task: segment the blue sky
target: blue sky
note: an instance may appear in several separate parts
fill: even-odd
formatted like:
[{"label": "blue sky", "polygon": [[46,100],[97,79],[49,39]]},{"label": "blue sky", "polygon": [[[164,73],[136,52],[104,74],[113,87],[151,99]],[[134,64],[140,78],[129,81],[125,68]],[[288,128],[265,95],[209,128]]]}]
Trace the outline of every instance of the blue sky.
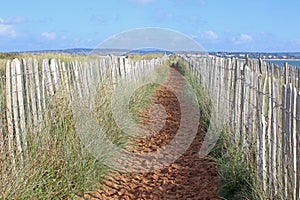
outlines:
[{"label": "blue sky", "polygon": [[116,34],[136,28],[151,27],[160,27],[178,31],[192,38],[203,46],[207,51],[260,51],[274,52],[295,51],[300,52],[300,0],[294,0],[216,0],[112,0],[108,1],[92,0],[53,0],[49,1],[33,0],[10,0],[1,2],[0,13],[0,51],[17,51],[73,48],[82,47],[93,48],[106,39]]}]

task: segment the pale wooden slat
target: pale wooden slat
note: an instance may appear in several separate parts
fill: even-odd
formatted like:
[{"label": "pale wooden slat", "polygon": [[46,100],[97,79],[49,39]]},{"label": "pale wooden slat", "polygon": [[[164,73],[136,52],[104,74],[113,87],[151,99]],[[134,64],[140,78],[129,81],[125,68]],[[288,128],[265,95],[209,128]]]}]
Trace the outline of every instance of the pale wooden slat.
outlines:
[{"label": "pale wooden slat", "polygon": [[17,91],[18,107],[19,111],[20,123],[22,143],[24,149],[22,150],[26,151],[27,147],[27,140],[26,127],[25,112],[24,97],[25,95],[24,82],[23,78],[24,72],[22,67],[20,61],[19,62],[15,62],[16,70]]},{"label": "pale wooden slat", "polygon": [[300,93],[297,94],[296,105],[296,126],[297,146],[296,151],[297,155],[296,158],[297,167],[296,172],[297,176],[296,183],[296,198],[294,199],[300,199]]},{"label": "pale wooden slat", "polygon": [[[51,75],[51,70],[49,66],[49,63],[47,59],[43,59],[43,65],[45,76],[44,75],[45,80],[45,84],[47,93],[47,97],[49,98],[49,101],[54,94],[54,90],[53,83]],[[54,64],[50,66],[55,69],[56,68],[52,66],[56,64]],[[51,62],[52,63],[53,63],[52,59]]]},{"label": "pale wooden slat", "polygon": [[75,90],[76,92],[76,88],[74,86],[75,81],[75,77],[73,72],[74,70],[73,65],[73,61],[72,63],[68,63],[66,67],[67,74],[68,80],[67,78],[69,85],[70,92],[69,96],[70,94],[70,99],[72,100],[74,99],[74,95],[76,95]]},{"label": "pale wooden slat", "polygon": [[[273,142],[274,144],[274,138],[272,137],[273,133],[272,126],[272,111],[273,113],[272,104],[272,79],[268,74],[267,78],[268,84],[268,88],[267,90],[270,95],[270,98],[267,99],[267,105],[266,105],[268,110],[267,117],[266,122],[267,120],[267,158],[268,160],[267,164],[268,176],[268,184],[269,192],[272,196],[272,191],[274,191],[274,186],[273,188],[274,183],[273,174],[273,161],[272,156],[274,149]],[[269,66],[268,64],[268,68],[269,70]],[[270,71],[266,72],[269,73],[269,72]]]},{"label": "pale wooden slat", "polygon": [[14,171],[16,167],[16,164],[14,152],[14,138],[13,121],[13,117],[12,112],[13,114],[12,103],[12,81],[13,77],[11,67],[12,69],[11,62],[9,61],[7,61],[6,66],[6,109],[7,125],[8,137],[7,135],[8,141],[8,154],[11,160]]},{"label": "pale wooden slat", "polygon": [[277,143],[276,148],[276,157],[277,179],[277,191],[280,191],[282,188],[282,181],[281,177],[282,173],[282,164],[281,160],[282,156],[282,146],[281,139],[282,141],[281,131],[282,125],[281,123],[282,121],[280,117],[281,117],[281,108],[277,102],[280,102],[281,87],[279,87],[278,79],[274,79],[273,81],[274,85],[273,95],[274,99],[274,104],[272,105],[276,108],[275,111],[274,120],[276,120],[277,121],[273,123],[276,123],[275,129],[276,133],[276,139]]},{"label": "pale wooden slat", "polygon": [[262,124],[261,123],[261,112],[262,96],[260,92],[261,78],[261,76],[258,76],[257,79],[257,91],[256,89],[257,94],[256,96],[257,98],[256,103],[257,101],[256,107],[257,113],[256,111],[257,117],[256,115],[257,120],[256,125],[257,123],[256,130],[256,152],[257,154],[256,159],[256,163],[257,167],[256,167],[258,175],[261,179],[262,175],[262,167],[261,169],[262,158],[260,153],[261,139],[261,132],[260,134]]},{"label": "pale wooden slat", "polygon": [[244,109],[245,105],[245,76],[246,64],[243,64],[241,74],[241,78],[242,80],[240,82],[241,85],[240,86],[241,91],[240,92],[240,103],[239,101],[240,109],[240,113],[238,113],[239,117],[239,132],[240,136],[239,141],[241,147],[244,147],[245,145],[245,136],[244,121],[245,113]]},{"label": "pale wooden slat", "polygon": [[289,80],[288,81],[289,72],[288,74],[289,70],[289,67],[287,62],[285,62],[284,65],[284,84],[287,84]]},{"label": "pale wooden slat", "polygon": [[286,199],[288,195],[287,182],[287,141],[288,143],[287,133],[286,120],[287,116],[286,112],[287,106],[287,99],[286,101],[287,95],[287,87],[288,86],[284,85],[282,87],[282,187],[284,198]]},{"label": "pale wooden slat", "polygon": [[21,138],[21,133],[19,125],[19,113],[18,96],[17,79],[18,75],[16,69],[19,64],[20,66],[20,62],[18,59],[14,59],[12,62],[11,68],[12,80],[12,100],[13,116],[14,130],[16,142],[17,151],[18,159],[19,157],[22,164],[23,160],[22,151]]},{"label": "pale wooden slat", "polygon": [[271,98],[271,125],[270,123],[271,129],[271,139],[272,137],[271,144],[271,166],[272,172],[271,176],[272,182],[272,188],[274,195],[277,195],[278,189],[279,179],[277,178],[278,174],[277,167],[277,163],[278,161],[276,156],[281,153],[278,150],[278,138],[277,134],[278,134],[277,128],[278,124],[277,117],[277,113],[278,111],[276,103],[278,99],[278,87],[277,80],[273,77],[271,77],[271,86],[270,90]]},{"label": "pale wooden slat", "polygon": [[29,83],[30,87],[29,90],[31,102],[31,106],[32,112],[31,111],[33,122],[33,132],[36,133],[36,128],[38,125],[38,119],[37,108],[36,97],[35,88],[34,75],[32,61],[31,57],[28,61],[28,71]]},{"label": "pale wooden slat", "polygon": [[237,65],[238,61],[236,59],[235,62],[233,64],[234,68],[233,83],[233,92],[232,109],[233,118],[232,123],[233,121],[232,125],[233,129],[232,129],[234,137],[235,142],[237,140],[236,129],[236,117],[237,119],[236,112],[236,106],[238,101],[237,98],[237,88],[238,82],[237,84],[238,74],[238,63]]},{"label": "pale wooden slat", "polygon": [[252,69],[251,73],[251,77],[250,79],[251,83],[250,96],[250,112],[249,116],[250,116],[249,134],[250,143],[253,144],[255,144],[255,140],[256,126],[256,110],[256,85],[257,81],[255,72]]},{"label": "pale wooden slat", "polygon": [[297,177],[296,170],[297,166],[296,165],[296,155],[297,157],[296,148],[297,144],[296,133],[296,107],[297,93],[296,88],[292,87],[291,90],[291,114],[290,112],[291,117],[290,122],[291,120],[291,130],[290,128],[291,137],[290,135],[291,141],[290,140],[291,148],[291,158],[290,160],[291,164],[290,168],[291,166],[290,173],[291,171],[290,177],[291,175],[291,197],[295,197],[296,195],[296,175]]},{"label": "pale wooden slat", "polygon": [[23,59],[21,61],[21,68],[23,76],[22,75],[24,84],[23,82],[24,89],[23,87],[24,93],[23,91],[24,98],[25,118],[26,116],[25,127],[25,133],[27,134],[28,129],[31,129],[32,125],[32,116],[31,105],[30,88],[29,78],[30,74],[28,70],[28,66],[26,61],[27,60]]},{"label": "pale wooden slat", "polygon": [[292,97],[291,96],[291,91],[292,89],[291,84],[289,84],[287,85],[286,102],[286,119],[285,123],[286,129],[285,135],[286,133],[286,151],[287,157],[286,155],[287,163],[287,198],[290,199],[291,199],[291,188],[292,181],[291,162],[291,145],[292,147],[291,140],[291,101]]},{"label": "pale wooden slat", "polygon": [[82,99],[81,83],[80,78],[79,65],[78,61],[75,61],[75,63],[73,63],[74,72],[74,76],[75,80],[73,83],[74,84],[74,88],[76,88],[76,93],[78,93],[80,99],[81,97]]},{"label": "pale wooden slat", "polygon": [[0,75],[0,90],[1,88],[0,95],[0,154],[4,155],[5,149],[5,145],[4,147],[5,141],[5,137],[3,129],[4,128],[3,124],[3,120],[2,122],[4,115],[4,109],[2,107],[3,98],[3,94],[5,90],[3,85],[4,79],[5,81],[4,77],[1,77]]},{"label": "pale wooden slat", "polygon": [[39,71],[38,62],[35,58],[33,63],[34,65],[34,82],[35,88],[34,88],[36,92],[37,104],[37,108],[38,124],[38,129],[40,132],[43,118],[42,109],[43,109],[42,104],[43,106],[44,99],[42,95],[43,91],[44,91],[41,87],[40,85],[41,83],[43,88],[43,82],[44,81],[40,82],[40,76]]},{"label": "pale wooden slat", "polygon": [[46,108],[46,101],[47,97],[46,96],[47,78],[45,64],[44,65],[45,60],[42,60],[41,63],[41,75],[42,73],[41,78],[41,100],[42,110],[43,118],[43,122],[47,121],[46,118],[47,120],[47,115],[45,114]]},{"label": "pale wooden slat", "polygon": [[64,85],[67,92],[68,90],[70,94],[70,91],[71,93],[69,84],[70,78],[68,75],[68,72],[66,66],[65,67],[65,62],[62,62],[62,76],[64,81]]},{"label": "pale wooden slat", "polygon": [[[261,121],[258,123],[261,123],[261,129],[259,130],[260,138],[260,147],[261,165],[263,186],[263,190],[266,191],[267,177],[266,172],[267,174],[267,166],[266,141],[266,129],[267,123],[265,117],[265,112],[266,98],[262,95],[261,94],[262,98],[261,117]],[[263,90],[262,90],[264,94],[266,93],[267,81],[267,77],[265,77],[263,86]]]},{"label": "pale wooden slat", "polygon": [[50,67],[49,69],[50,73],[50,77],[48,73],[48,79],[49,83],[51,79],[51,85],[54,85],[53,90],[57,91],[59,86],[59,81],[58,70],[58,66],[55,59],[51,59],[50,62]]},{"label": "pale wooden slat", "polygon": [[90,63],[86,62],[84,64],[82,76],[83,83],[82,86],[83,88],[82,89],[83,97],[85,98],[89,97],[90,93],[89,92],[89,79],[88,81],[89,77],[89,64]]},{"label": "pale wooden slat", "polygon": [[244,103],[243,108],[244,112],[243,117],[243,128],[242,126],[243,136],[244,140],[243,145],[245,149],[245,156],[249,159],[246,159],[250,161],[251,154],[249,154],[249,146],[250,141],[249,138],[249,134],[251,134],[249,130],[250,122],[250,114],[249,116],[250,108],[250,102],[249,104],[250,96],[250,88],[249,88],[251,84],[250,81],[250,74],[251,74],[250,70],[248,66],[245,66],[244,69],[244,78],[245,82],[243,88],[244,86]]}]

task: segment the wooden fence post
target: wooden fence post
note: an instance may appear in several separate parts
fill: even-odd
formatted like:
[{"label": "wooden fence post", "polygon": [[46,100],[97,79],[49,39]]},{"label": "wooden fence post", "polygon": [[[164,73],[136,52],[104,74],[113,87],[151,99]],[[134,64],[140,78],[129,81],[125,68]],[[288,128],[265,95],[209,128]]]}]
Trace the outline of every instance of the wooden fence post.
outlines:
[{"label": "wooden fence post", "polygon": [[[36,97],[35,90],[36,90],[34,82],[34,75],[32,63],[32,59],[30,58],[28,61],[28,73],[27,77],[29,77],[29,87],[28,94],[30,90],[31,107],[32,112],[30,114],[32,115],[33,121],[33,131],[35,135],[36,129],[36,128],[38,125],[38,120],[37,109],[36,105],[37,105],[36,101]],[[28,103],[29,105],[29,102]]]},{"label": "wooden fence post", "polygon": [[266,159],[267,161],[266,154],[266,123],[265,114],[266,98],[264,98],[264,94],[266,94],[267,80],[267,76],[266,76],[264,81],[263,88],[263,94],[260,95],[262,99],[261,111],[260,115],[261,115],[260,121],[261,120],[259,123],[261,123],[261,129],[258,133],[260,134],[260,154],[262,158],[261,169],[262,167],[262,175],[263,185],[263,189],[266,193],[266,189],[267,185],[266,186],[267,178],[266,174],[267,172],[267,164]]},{"label": "wooden fence post", "polygon": [[16,71],[17,91],[17,93],[18,105],[20,121],[21,135],[22,140],[21,142],[23,146],[23,151],[26,151],[27,147],[27,141],[26,128],[25,113],[24,98],[25,90],[24,86],[24,82],[23,78],[24,72],[21,66],[21,65],[20,61],[16,62],[15,61]]},{"label": "wooden fence post", "polygon": [[271,77],[271,108],[271,123],[270,125],[272,130],[271,131],[272,142],[271,147],[271,156],[272,164],[271,166],[272,170],[272,174],[270,178],[272,178],[272,187],[273,193],[276,197],[278,191],[277,184],[279,184],[279,180],[277,176],[279,175],[277,168],[279,161],[276,156],[281,153],[278,150],[279,141],[278,132],[277,128],[278,126],[279,121],[277,120],[278,110],[276,103],[278,102],[278,92],[279,94],[277,80],[273,77]]},{"label": "wooden fence post", "polygon": [[287,114],[287,104],[286,100],[287,94],[287,87],[288,86],[284,85],[282,87],[282,185],[283,185],[282,187],[284,198],[287,199],[287,190],[288,192],[287,183],[287,152],[287,141],[288,143],[287,132],[286,122]]},{"label": "wooden fence post", "polygon": [[291,199],[291,187],[292,181],[291,162],[291,145],[292,147],[291,140],[291,89],[292,89],[290,84],[287,85],[286,106],[286,117],[285,115],[286,121],[285,120],[286,126],[286,146],[287,154],[286,152],[287,166],[287,198],[290,199]]},{"label": "wooden fence post", "polygon": [[[43,109],[42,104],[44,98],[41,96],[41,92],[40,83],[41,85],[39,71],[38,66],[38,62],[35,58],[34,60],[34,70],[34,77],[35,87],[37,100],[37,108],[38,126],[38,130],[41,131],[41,126],[43,118],[42,109]],[[42,90],[43,92],[43,89]]]},{"label": "wooden fence post", "polygon": [[291,179],[291,195],[293,199],[296,195],[296,175],[297,177],[296,170],[297,167],[296,162],[297,164],[296,158],[297,154],[296,151],[297,143],[296,134],[297,136],[296,129],[296,107],[297,93],[296,88],[292,87],[291,88],[291,111],[290,113],[291,117],[290,116],[291,125],[290,133],[291,133],[290,139],[291,138],[290,142],[291,150],[291,160],[290,158],[291,165],[290,163],[291,170],[290,168],[291,175],[290,173]]},{"label": "wooden fence post", "polygon": [[[268,97],[268,104],[266,105],[268,109],[267,120],[267,147],[268,155],[267,153],[268,160],[267,165],[268,163],[268,184],[269,192],[272,196],[274,190],[273,185],[273,162],[272,155],[273,155],[274,147],[273,145],[275,141],[274,140],[273,136],[272,121],[272,115],[273,111],[272,106],[272,97],[273,99],[272,90],[272,76],[271,78],[272,72],[267,71],[268,74],[266,78],[268,82],[268,87],[266,96]],[[270,69],[269,67],[268,65],[268,69]],[[269,75],[270,73],[270,77]]]},{"label": "wooden fence post", "polygon": [[54,85],[54,87],[51,87],[56,91],[58,90],[59,82],[58,70],[58,66],[56,61],[55,59],[51,59],[50,62],[50,66],[49,70],[50,72],[50,76],[48,76],[48,80],[51,76],[53,78],[49,80],[53,80],[51,85]]},{"label": "wooden fence post", "polygon": [[233,84],[233,99],[232,108],[233,118],[233,122],[232,127],[234,127],[232,131],[233,131],[233,134],[235,142],[236,142],[237,136],[235,126],[236,128],[236,123],[237,117],[235,113],[236,113],[237,96],[238,95],[237,92],[237,82],[238,74],[237,76],[238,70],[238,61],[236,58],[234,65],[235,63],[234,67],[234,71]]},{"label": "wooden fence post", "polygon": [[14,59],[12,62],[11,70],[12,78],[12,102],[13,114],[14,122],[13,126],[14,126],[16,142],[17,152],[17,157],[20,159],[21,165],[23,162],[22,148],[21,141],[21,136],[19,124],[19,116],[18,93],[18,89],[17,85],[18,79],[18,74],[16,70],[18,65],[20,66],[20,62],[18,59]]},{"label": "wooden fence post", "polygon": [[[261,149],[261,132],[260,134],[261,128],[261,112],[262,96],[260,90],[261,80],[261,76],[258,76],[257,79],[257,98],[256,102],[257,102],[256,108],[257,112],[256,111],[257,117],[256,115],[257,121],[256,139],[256,144],[257,158],[256,162],[257,166],[257,172],[259,176],[260,177],[262,178],[262,166],[261,168],[262,162],[262,158],[260,153]],[[260,180],[262,181],[264,180]]]},{"label": "wooden fence post", "polygon": [[289,74],[288,71],[289,71],[289,67],[287,62],[285,62],[284,65],[284,84],[287,84],[288,82],[289,77],[288,79]]},{"label": "wooden fence post", "polygon": [[14,137],[13,122],[13,118],[12,111],[13,113],[12,106],[12,79],[14,78],[12,74],[12,66],[10,61],[7,61],[6,66],[6,111],[7,122],[8,138],[8,153],[11,160],[14,171],[16,168],[16,164],[14,152]]},{"label": "wooden fence post", "polygon": [[[240,99],[239,106],[240,104],[239,123],[239,135],[240,133],[239,141],[239,145],[241,149],[244,149],[245,141],[245,131],[243,127],[244,127],[244,111],[245,89],[245,72],[247,64],[248,63],[244,63],[246,64],[243,64],[243,68],[242,70],[240,80],[241,78],[241,86],[240,91],[241,89]],[[246,62],[248,61],[247,55],[246,57]]]},{"label": "wooden fence post", "polygon": [[300,93],[297,94],[296,107],[296,124],[297,142],[297,149],[296,147],[297,154],[296,158],[297,166],[296,172],[297,176],[296,187],[296,195],[295,199],[300,199]]},{"label": "wooden fence post", "polygon": [[297,76],[298,79],[297,86],[298,92],[300,89],[300,67],[298,67],[297,70],[298,74],[298,78]]},{"label": "wooden fence post", "polygon": [[1,155],[5,155],[4,152],[5,152],[5,148],[4,143],[5,145],[5,138],[3,130],[3,126],[2,119],[4,115],[4,111],[1,110],[3,110],[2,107],[2,97],[3,95],[2,91],[4,91],[5,91],[2,84],[4,79],[0,74],[0,90],[2,90],[0,93],[0,153]]},{"label": "wooden fence post", "polygon": [[25,129],[26,136],[27,135],[28,129],[32,127],[32,115],[31,108],[30,87],[29,80],[30,74],[28,70],[28,66],[25,59],[21,59],[21,67],[23,82],[23,87],[24,103],[25,119],[24,123]]}]

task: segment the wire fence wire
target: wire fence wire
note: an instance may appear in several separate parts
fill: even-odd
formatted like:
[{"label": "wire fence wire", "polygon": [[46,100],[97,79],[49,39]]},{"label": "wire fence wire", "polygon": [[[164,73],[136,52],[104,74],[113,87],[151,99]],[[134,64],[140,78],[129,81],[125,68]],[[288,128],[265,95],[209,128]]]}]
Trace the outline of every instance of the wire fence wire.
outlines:
[{"label": "wire fence wire", "polygon": [[[260,60],[252,59],[240,60],[235,58],[205,57],[200,57],[189,55],[179,55],[180,59],[188,66],[190,73],[197,75],[201,84],[210,96],[217,113],[223,116],[226,127],[233,134],[234,140],[233,145],[242,146],[249,161],[254,164],[263,187],[264,191],[271,193],[274,198],[282,194],[285,199],[300,199],[300,95],[299,91],[300,83],[299,77],[300,73],[299,69],[291,66],[280,67]],[[51,114],[45,111],[52,107],[52,97],[62,88],[70,102],[76,94],[81,98],[91,95],[89,85],[91,78],[100,81],[108,77],[114,85],[121,77],[130,80],[137,80],[150,71],[164,63],[166,58],[153,59],[148,61],[133,61],[124,57],[106,56],[98,59],[93,59],[85,62],[74,60],[64,62],[59,59],[44,59],[40,61],[33,59],[15,59],[6,63],[5,71],[0,74],[0,144],[1,160],[8,160],[14,168],[21,166],[26,153],[26,139],[29,132],[38,134],[42,130]]]},{"label": "wire fence wire", "polygon": [[184,55],[180,58],[189,68],[190,73],[196,74],[199,78],[203,87],[206,89],[212,100],[214,108],[223,113],[219,113],[225,120],[226,128],[233,134],[234,140],[234,145],[241,146],[244,150],[246,156],[250,163],[255,165],[257,175],[261,181],[263,190],[269,193],[274,198],[281,196],[285,199],[300,199],[300,138],[300,93],[298,93],[300,84],[299,74],[299,68],[286,65],[281,67],[260,60],[252,59],[241,60],[236,58],[231,58],[209,57],[203,58],[191,55]]},{"label": "wire fence wire", "polygon": [[[0,70],[0,169],[0,176],[1,180],[5,180],[6,173],[15,173],[17,176],[17,171],[22,169],[23,163],[26,157],[28,138],[32,138],[32,134],[41,134],[47,125],[48,119],[53,117],[55,107],[54,100],[57,93],[68,100],[71,104],[75,96],[81,98],[87,98],[91,95],[91,80],[97,83],[105,79],[114,84],[120,79],[126,79],[130,81],[135,81],[154,70],[156,68],[164,64],[166,57],[154,58],[150,60],[136,61],[128,59],[124,56],[118,57],[110,55],[111,56],[103,56],[82,61],[77,60],[65,61],[58,59],[44,59],[38,60],[34,58],[7,60],[4,70]],[[11,169],[10,172],[5,169],[8,165]],[[31,137],[27,136],[31,133]]]}]

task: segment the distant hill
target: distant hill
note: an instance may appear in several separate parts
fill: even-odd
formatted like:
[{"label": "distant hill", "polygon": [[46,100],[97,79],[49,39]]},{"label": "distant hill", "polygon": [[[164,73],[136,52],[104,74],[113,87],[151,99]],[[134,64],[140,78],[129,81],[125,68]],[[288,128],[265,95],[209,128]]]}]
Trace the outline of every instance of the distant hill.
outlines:
[{"label": "distant hill", "polygon": [[75,48],[71,49],[57,50],[44,50],[28,51],[12,52],[10,53],[65,53],[69,54],[84,55],[88,54],[94,49],[86,48]]},{"label": "distant hill", "polygon": [[[30,51],[14,52],[10,52],[10,54],[29,53],[63,53],[79,55],[87,55],[91,53],[102,55],[112,54],[117,55],[140,54],[138,55],[151,54],[165,54],[169,55],[176,52],[173,52],[160,49],[150,48],[138,49],[134,50],[122,49],[102,49],[82,48],[71,48],[73,49],[55,50],[44,50]],[[243,59],[248,55],[250,59],[251,58],[275,59],[300,59],[300,52],[208,52],[209,55],[213,55],[223,57],[229,57],[227,58],[235,57]],[[197,52],[180,52],[183,53],[190,53],[197,54]],[[204,52],[198,52],[200,54]]]},{"label": "distant hill", "polygon": [[135,50],[121,49],[103,49],[79,48],[71,48],[73,49],[54,50],[44,50],[30,51],[14,52],[10,52],[15,54],[24,53],[63,53],[81,55],[87,55],[91,53],[96,54],[104,55],[111,54],[118,55],[137,54],[143,55],[144,54],[172,54],[172,52],[164,50],[157,49],[151,48],[139,49]]},{"label": "distant hill", "polygon": [[142,48],[144,49],[140,49],[132,50],[126,53],[129,54],[134,54],[132,55],[136,54],[140,55],[151,54],[165,54],[169,55],[173,54],[173,52],[165,50],[152,48]]}]

